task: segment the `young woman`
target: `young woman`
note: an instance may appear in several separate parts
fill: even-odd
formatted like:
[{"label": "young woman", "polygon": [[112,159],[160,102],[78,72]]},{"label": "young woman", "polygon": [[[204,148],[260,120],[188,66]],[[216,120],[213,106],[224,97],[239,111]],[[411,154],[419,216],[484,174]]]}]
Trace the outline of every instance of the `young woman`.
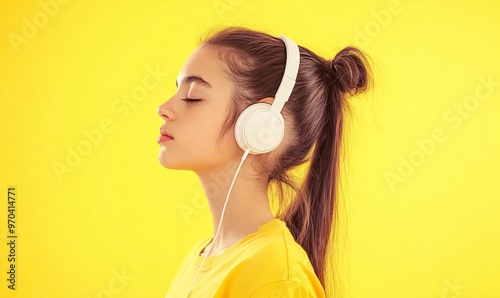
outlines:
[{"label": "young woman", "polygon": [[[347,46],[329,61],[288,39],[240,27],[229,27],[212,33],[203,39],[181,68],[176,82],[177,92],[157,109],[164,123],[161,128],[159,160],[165,168],[195,171],[207,195],[215,234],[200,240],[186,256],[168,290],[166,297],[325,297],[327,264],[337,199],[337,185],[343,123],[343,111],[346,98],[366,89],[369,81],[368,63],[360,50]],[[286,102],[279,111],[283,118],[273,118],[272,128],[283,133],[274,148],[264,153],[248,149],[239,135],[259,126],[263,119],[238,124],[240,114],[248,107],[257,103],[269,110],[278,96],[278,87],[291,90],[282,101]],[[306,162],[311,162],[302,185],[298,186],[290,170]],[[272,210],[267,191],[274,183],[276,187],[279,208]],[[258,137],[268,140],[269,134],[259,131]],[[285,195],[288,186],[294,195]]]}]

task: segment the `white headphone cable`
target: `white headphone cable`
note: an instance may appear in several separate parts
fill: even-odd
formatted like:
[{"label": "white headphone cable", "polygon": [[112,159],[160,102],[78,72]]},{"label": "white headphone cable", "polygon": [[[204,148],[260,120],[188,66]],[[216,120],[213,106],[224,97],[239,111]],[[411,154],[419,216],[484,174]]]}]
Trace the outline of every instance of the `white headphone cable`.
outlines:
[{"label": "white headphone cable", "polygon": [[[225,212],[229,197],[231,191],[236,178],[238,174],[242,164],[248,155],[251,149],[247,149],[244,153],[241,159],[241,161],[236,171],[235,175],[231,184],[221,213],[221,217],[218,226],[217,230],[212,241],[212,244],[216,242],[215,241],[219,233]],[[208,251],[205,255],[193,280],[186,294],[186,298],[189,297],[189,294],[201,270],[206,259],[210,253],[211,250],[213,246],[214,245],[211,245]]]}]

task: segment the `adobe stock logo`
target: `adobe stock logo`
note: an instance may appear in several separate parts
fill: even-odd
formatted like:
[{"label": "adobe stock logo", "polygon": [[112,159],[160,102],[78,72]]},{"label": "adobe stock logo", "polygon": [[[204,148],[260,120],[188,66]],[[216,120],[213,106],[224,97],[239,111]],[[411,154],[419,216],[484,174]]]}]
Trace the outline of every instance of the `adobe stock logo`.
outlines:
[{"label": "adobe stock logo", "polygon": [[[235,160],[230,160],[226,165],[225,170],[215,171],[210,171],[209,175],[214,180],[206,185],[205,185],[207,196],[218,196],[222,190],[224,185],[229,185],[233,178],[237,168],[239,164],[239,162]],[[208,201],[204,193],[195,187],[193,190],[194,194],[190,203],[181,203],[178,207],[181,214],[186,224],[190,224],[193,215],[199,215],[203,209],[208,208]]]},{"label": "adobe stock logo", "polygon": [[[280,119],[271,112],[269,112],[271,115],[271,121],[268,122],[268,126],[264,126],[260,128],[256,134],[248,137],[248,143],[256,149],[263,149],[269,147],[269,145],[274,143],[276,139],[280,137],[283,127],[282,127]],[[251,125],[252,123],[248,124]]]},{"label": "adobe stock logo", "polygon": [[96,297],[99,298],[111,298],[123,292],[125,288],[129,285],[129,282],[135,279],[135,277],[126,273],[124,269],[121,270],[121,273],[116,271],[117,270],[112,269],[111,272],[113,276],[108,282],[107,287],[99,290]]},{"label": "adobe stock logo", "polygon": [[458,283],[457,279],[455,278],[453,283],[446,279],[445,280],[446,287],[442,289],[441,294],[441,298],[458,298],[466,288],[466,287]]},{"label": "adobe stock logo", "polygon": [[494,81],[493,77],[490,73],[488,76],[479,76],[477,79],[479,83],[476,87],[473,94],[467,96],[463,99],[444,111],[442,117],[444,121],[450,128],[445,126],[435,128],[428,137],[414,141],[416,146],[413,150],[404,156],[398,155],[399,164],[396,171],[385,171],[384,177],[391,191],[395,192],[397,185],[404,182],[415,173],[418,168],[422,166],[427,159],[438,150],[439,144],[443,144],[448,138],[448,132],[461,128],[466,119],[471,118],[474,112],[491,97],[497,88],[500,87],[500,81]]},{"label": "adobe stock logo", "polygon": [[241,4],[242,0],[215,0],[213,3],[214,10],[215,10],[217,15],[218,15],[219,20],[223,20],[224,16],[227,12],[232,11],[238,6]]},{"label": "adobe stock logo", "polygon": [[66,154],[65,158],[59,161],[55,160],[51,163],[52,170],[61,183],[65,175],[72,172],[89,156],[102,144],[103,140],[113,132],[116,128],[116,123],[122,122],[138,107],[140,103],[145,101],[151,91],[155,89],[164,81],[168,74],[162,71],[158,65],[154,68],[148,65],[145,69],[147,73],[142,79],[141,83],[134,86],[125,94],[122,93],[120,97],[114,100],[110,108],[114,118],[110,117],[105,117],[98,121],[95,128],[81,130],[82,135],[75,145],[66,145]]},{"label": "adobe stock logo", "polygon": [[21,32],[18,34],[13,32],[9,32],[7,36],[12,47],[15,53],[19,53],[19,48],[22,44],[26,44],[37,35],[40,29],[44,27],[49,23],[50,19],[58,15],[60,8],[60,4],[67,4],[70,0],[41,0],[37,2],[41,9],[35,12],[30,18],[24,17],[22,19]]},{"label": "adobe stock logo", "polygon": [[355,30],[356,31],[355,42],[361,47],[367,47],[371,40],[377,36],[381,33],[382,29],[386,28],[392,21],[393,15],[397,15],[401,13],[402,9],[398,0],[392,0],[387,4],[387,8],[376,11],[373,10],[369,13],[372,15],[372,19],[365,24],[363,28],[356,27]]}]

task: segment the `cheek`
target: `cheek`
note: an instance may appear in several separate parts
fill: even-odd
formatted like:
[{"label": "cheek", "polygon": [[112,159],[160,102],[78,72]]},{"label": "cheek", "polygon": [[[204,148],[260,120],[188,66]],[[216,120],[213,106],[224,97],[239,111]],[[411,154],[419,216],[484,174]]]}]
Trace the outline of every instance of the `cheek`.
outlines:
[{"label": "cheek", "polygon": [[221,127],[225,119],[222,119],[221,116],[216,113],[201,113],[197,114],[193,113],[188,119],[186,126],[186,134],[189,138],[192,143],[207,149],[207,146],[212,146],[215,144],[220,132]]}]

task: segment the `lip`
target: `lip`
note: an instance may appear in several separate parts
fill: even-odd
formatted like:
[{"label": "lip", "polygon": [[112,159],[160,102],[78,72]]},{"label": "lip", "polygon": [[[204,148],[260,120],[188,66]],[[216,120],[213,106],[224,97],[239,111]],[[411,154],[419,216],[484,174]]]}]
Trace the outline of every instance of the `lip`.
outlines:
[{"label": "lip", "polygon": [[162,127],[161,129],[160,127],[160,134],[163,135],[167,136],[173,139],[173,136],[169,133]]},{"label": "lip", "polygon": [[158,143],[164,143],[162,142],[172,141],[173,139],[173,138],[167,135],[160,135],[158,139],[157,140]]},{"label": "lip", "polygon": [[173,140],[174,139],[172,135],[166,132],[164,128],[160,128],[160,134],[161,134],[158,139],[157,142],[160,143]]}]

